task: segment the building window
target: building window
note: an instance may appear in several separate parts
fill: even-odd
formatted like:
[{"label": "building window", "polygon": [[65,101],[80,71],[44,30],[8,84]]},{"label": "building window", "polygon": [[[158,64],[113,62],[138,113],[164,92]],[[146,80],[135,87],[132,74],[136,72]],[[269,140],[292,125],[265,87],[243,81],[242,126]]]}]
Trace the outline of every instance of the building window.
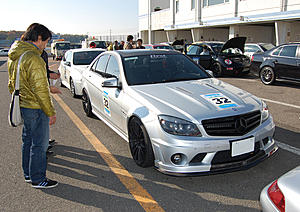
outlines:
[{"label": "building window", "polygon": [[195,9],[195,0],[191,0],[191,10]]},{"label": "building window", "polygon": [[203,0],[203,6],[209,6],[213,5],[222,4],[230,1],[228,0]]},{"label": "building window", "polygon": [[179,0],[176,0],[175,5],[175,10],[177,14],[179,11]]}]

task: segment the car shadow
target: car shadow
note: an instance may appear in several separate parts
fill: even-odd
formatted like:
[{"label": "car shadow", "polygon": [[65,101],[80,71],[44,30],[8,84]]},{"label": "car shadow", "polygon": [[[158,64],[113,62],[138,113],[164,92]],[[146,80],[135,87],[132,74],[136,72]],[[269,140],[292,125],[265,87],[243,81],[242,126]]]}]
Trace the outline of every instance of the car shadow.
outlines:
[{"label": "car shadow", "polygon": [[[182,177],[165,175],[151,168],[142,168],[136,165],[131,157],[126,157],[115,154],[114,156],[143,186],[166,211],[171,211],[186,210],[186,205],[197,208],[201,205],[206,211],[259,211],[260,207],[258,201],[259,195],[263,187],[286,172],[299,165],[299,159],[289,152],[285,150],[279,149],[275,154],[261,163],[247,170],[223,174],[192,177]],[[74,179],[79,183],[88,183],[90,186],[86,188],[72,184],[61,183],[57,190],[48,190],[44,192],[52,195],[75,202],[111,211],[118,205],[113,203],[123,199],[129,200],[129,212],[133,207],[135,211],[139,209],[135,201],[131,201],[132,197],[122,184],[117,177],[111,170],[99,154],[95,151],[86,150],[75,147],[62,145],[56,145],[54,151],[56,155],[49,157],[48,170],[64,177]],[[278,127],[277,131],[284,137],[288,137],[294,132]],[[300,135],[295,133],[290,139]],[[275,138],[280,140],[283,137],[277,137]],[[123,145],[128,145],[125,141]]]}]

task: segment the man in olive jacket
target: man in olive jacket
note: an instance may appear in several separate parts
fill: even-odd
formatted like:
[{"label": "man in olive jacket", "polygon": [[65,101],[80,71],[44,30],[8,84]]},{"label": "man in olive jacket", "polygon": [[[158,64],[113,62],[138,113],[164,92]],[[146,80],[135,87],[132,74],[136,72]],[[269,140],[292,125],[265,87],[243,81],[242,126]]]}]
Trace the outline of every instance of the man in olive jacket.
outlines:
[{"label": "man in olive jacket", "polygon": [[51,125],[56,122],[56,114],[50,94],[45,62],[41,57],[42,52],[51,38],[51,33],[48,28],[40,24],[34,23],[27,28],[22,41],[16,41],[12,46],[9,52],[8,67],[9,80],[8,85],[10,93],[14,91],[17,68],[20,56],[24,54],[20,66],[20,101],[21,113],[24,123],[22,134],[22,139],[23,143],[22,150],[22,166],[26,183],[27,182],[31,182],[33,188],[50,188],[54,187],[58,184],[57,182],[46,178],[46,169],[47,165],[46,156],[46,151],[48,147],[49,135],[49,124]]}]

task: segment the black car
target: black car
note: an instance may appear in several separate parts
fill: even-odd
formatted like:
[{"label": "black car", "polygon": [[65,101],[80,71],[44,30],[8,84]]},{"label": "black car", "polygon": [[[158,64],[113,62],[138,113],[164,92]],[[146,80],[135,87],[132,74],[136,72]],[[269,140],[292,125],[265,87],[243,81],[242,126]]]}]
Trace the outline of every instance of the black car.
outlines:
[{"label": "black car", "polygon": [[250,60],[247,56],[243,55],[246,37],[236,37],[229,40],[225,43],[224,42],[208,41],[204,41],[193,43],[195,44],[186,45],[185,54],[191,58],[200,65],[204,68],[213,72],[214,76],[221,76],[226,74],[235,75],[247,74],[250,70]]},{"label": "black car", "polygon": [[291,43],[287,44],[280,45],[270,50],[263,53],[257,53],[252,56],[251,60],[251,64],[250,68],[252,72],[256,73],[260,78],[263,83],[267,85],[272,84],[276,81],[277,77],[278,78],[296,81],[300,81],[300,43]]}]

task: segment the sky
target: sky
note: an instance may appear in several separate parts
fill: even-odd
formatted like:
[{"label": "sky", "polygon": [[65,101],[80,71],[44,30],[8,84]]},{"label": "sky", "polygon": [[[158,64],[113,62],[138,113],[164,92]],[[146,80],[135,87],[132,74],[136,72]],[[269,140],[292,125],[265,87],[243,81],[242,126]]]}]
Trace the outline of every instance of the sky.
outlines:
[{"label": "sky", "polygon": [[0,25],[0,31],[8,31],[12,30],[21,31],[25,31],[30,24],[36,22],[44,25],[50,29],[53,33],[70,34],[109,35],[111,30],[111,35],[126,34],[134,34],[138,32],[138,0],[47,0],[1,0]]}]

